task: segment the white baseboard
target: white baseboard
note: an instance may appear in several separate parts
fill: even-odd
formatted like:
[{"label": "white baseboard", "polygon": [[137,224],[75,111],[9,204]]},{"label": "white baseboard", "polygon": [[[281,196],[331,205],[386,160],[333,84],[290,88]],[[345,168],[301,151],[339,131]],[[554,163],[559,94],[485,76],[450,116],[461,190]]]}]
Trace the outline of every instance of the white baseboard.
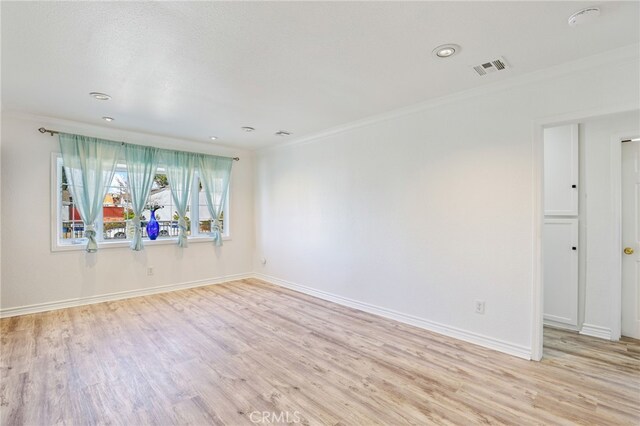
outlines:
[{"label": "white baseboard", "polygon": [[213,278],[187,282],[119,292],[93,296],[70,299],[60,301],[43,303],[11,308],[0,309],[0,318],[3,318],[61,309],[66,308],[124,299],[179,290],[223,283],[225,282],[250,278],[255,276],[249,272],[242,274],[236,274]]},{"label": "white baseboard", "polygon": [[[29,314],[124,299],[222,283],[237,280],[251,278],[257,278],[270,283],[349,307],[431,331],[501,352],[521,358],[531,360],[531,349],[490,337],[460,329],[389,309],[377,306],[318,290],[259,273],[244,273],[188,282],[120,292],[24,306],[4,309],[0,309],[0,318]],[[604,329],[609,333],[606,338],[602,333],[596,334],[585,333],[585,327],[590,327],[585,324],[581,333],[609,339],[612,332],[608,329]],[[602,329],[601,327],[591,326],[592,329]]]},{"label": "white baseboard", "polygon": [[559,324],[563,324],[567,326],[572,327],[576,329],[578,328],[577,323],[577,319],[574,319],[566,317],[556,316],[557,315],[544,314],[543,316],[543,320],[546,321],[553,323]]},{"label": "white baseboard", "polygon": [[549,316],[545,315],[543,321],[544,326],[549,326],[555,328],[577,332],[581,330],[580,329],[577,325],[571,324],[566,323],[568,322],[562,321],[557,321],[553,319],[549,318]]},{"label": "white baseboard", "polygon": [[600,338],[608,340],[611,340],[612,332],[610,328],[603,327],[584,323],[579,333],[583,335]]},{"label": "white baseboard", "polygon": [[414,316],[336,295],[290,282],[278,278],[258,273],[254,273],[255,278],[277,285],[339,304],[421,328],[481,346],[511,355],[528,360],[531,360],[531,348],[518,345],[476,333],[467,331]]}]

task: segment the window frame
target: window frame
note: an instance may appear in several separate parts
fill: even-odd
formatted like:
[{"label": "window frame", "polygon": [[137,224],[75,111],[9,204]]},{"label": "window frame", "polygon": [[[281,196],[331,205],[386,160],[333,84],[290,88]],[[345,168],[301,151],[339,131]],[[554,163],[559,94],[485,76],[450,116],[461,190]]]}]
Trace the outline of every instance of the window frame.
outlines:
[{"label": "window frame", "polygon": [[[61,222],[62,195],[60,190],[62,182],[62,153],[52,152],[51,157],[51,175],[50,179],[51,195],[50,201],[51,209],[50,227],[52,252],[85,250],[87,240],[83,237],[65,241],[61,238],[62,229]],[[199,233],[199,207],[196,211],[197,220],[193,220],[194,206],[198,206],[199,195],[194,198],[194,189],[199,187],[199,178],[196,171],[193,181],[190,206],[191,220],[191,234],[188,238],[189,243],[196,243],[213,242],[213,238],[207,234]],[[103,233],[102,210],[96,224],[97,243],[99,249],[112,248],[130,248],[131,240],[108,241],[103,239]],[[231,196],[228,189],[224,211],[224,227],[222,237],[223,241],[231,241],[231,236],[229,215]],[[176,244],[178,237],[168,237],[155,240],[143,239],[145,246]],[[231,179],[228,187],[231,188]]]}]

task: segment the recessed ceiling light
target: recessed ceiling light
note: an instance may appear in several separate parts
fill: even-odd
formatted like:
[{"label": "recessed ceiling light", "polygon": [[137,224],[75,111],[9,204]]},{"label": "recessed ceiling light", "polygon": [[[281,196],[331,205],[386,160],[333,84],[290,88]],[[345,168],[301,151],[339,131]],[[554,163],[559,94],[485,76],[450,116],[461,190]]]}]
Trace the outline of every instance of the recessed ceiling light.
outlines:
[{"label": "recessed ceiling light", "polygon": [[89,95],[95,99],[98,100],[103,100],[103,101],[112,99],[110,95],[98,92],[90,92]]},{"label": "recessed ceiling light", "polygon": [[102,119],[108,122],[111,122],[115,120],[114,118],[106,116],[102,117]]},{"label": "recessed ceiling light", "polygon": [[291,135],[291,133],[287,131],[281,130],[277,132],[276,131],[275,135],[280,136],[287,136]]},{"label": "recessed ceiling light", "polygon": [[573,27],[574,26],[591,22],[600,15],[600,9],[596,7],[589,7],[591,8],[586,8],[578,11],[572,14],[568,19],[568,24]]},{"label": "recessed ceiling light", "polygon": [[446,44],[436,47],[432,52],[433,55],[439,58],[447,58],[453,56],[461,50],[461,46],[454,44]]},{"label": "recessed ceiling light", "polygon": [[216,140],[219,138],[216,136],[210,136],[210,138],[209,136],[210,140]]},{"label": "recessed ceiling light", "polygon": [[242,127],[241,129],[246,132],[253,132],[255,129],[253,127],[245,126],[246,127]]}]

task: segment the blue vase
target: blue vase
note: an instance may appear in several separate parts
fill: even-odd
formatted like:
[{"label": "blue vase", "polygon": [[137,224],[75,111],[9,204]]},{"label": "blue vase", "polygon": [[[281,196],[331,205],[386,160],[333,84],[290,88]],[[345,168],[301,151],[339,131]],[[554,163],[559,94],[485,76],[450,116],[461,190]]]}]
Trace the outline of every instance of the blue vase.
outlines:
[{"label": "blue vase", "polygon": [[156,240],[159,234],[159,225],[155,217],[155,211],[151,211],[151,217],[146,226],[147,234],[150,240]]}]

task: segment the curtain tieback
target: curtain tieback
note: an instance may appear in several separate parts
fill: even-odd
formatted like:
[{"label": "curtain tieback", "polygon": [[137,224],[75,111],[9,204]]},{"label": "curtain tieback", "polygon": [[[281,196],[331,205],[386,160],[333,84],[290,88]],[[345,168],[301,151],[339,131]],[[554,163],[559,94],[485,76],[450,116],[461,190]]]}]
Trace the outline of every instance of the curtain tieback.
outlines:
[{"label": "curtain tieback", "polygon": [[187,231],[187,223],[185,218],[181,216],[180,216],[178,220],[178,226],[182,232],[186,233]]},{"label": "curtain tieback", "polygon": [[222,231],[219,219],[215,218],[212,222],[212,235],[214,242],[216,246],[222,245]]},{"label": "curtain tieback", "polygon": [[85,226],[84,236],[88,239],[88,242],[86,248],[87,253],[88,252],[96,252],[97,250],[96,232],[94,224],[90,224]]},{"label": "curtain tieback", "polygon": [[185,217],[181,216],[179,216],[178,223],[179,232],[178,239],[178,246],[184,248],[188,247],[187,246],[187,223]]},{"label": "curtain tieback", "polygon": [[141,220],[139,215],[135,215],[132,220],[134,231],[134,237],[132,243],[130,247],[135,251],[139,251],[143,250]]}]

